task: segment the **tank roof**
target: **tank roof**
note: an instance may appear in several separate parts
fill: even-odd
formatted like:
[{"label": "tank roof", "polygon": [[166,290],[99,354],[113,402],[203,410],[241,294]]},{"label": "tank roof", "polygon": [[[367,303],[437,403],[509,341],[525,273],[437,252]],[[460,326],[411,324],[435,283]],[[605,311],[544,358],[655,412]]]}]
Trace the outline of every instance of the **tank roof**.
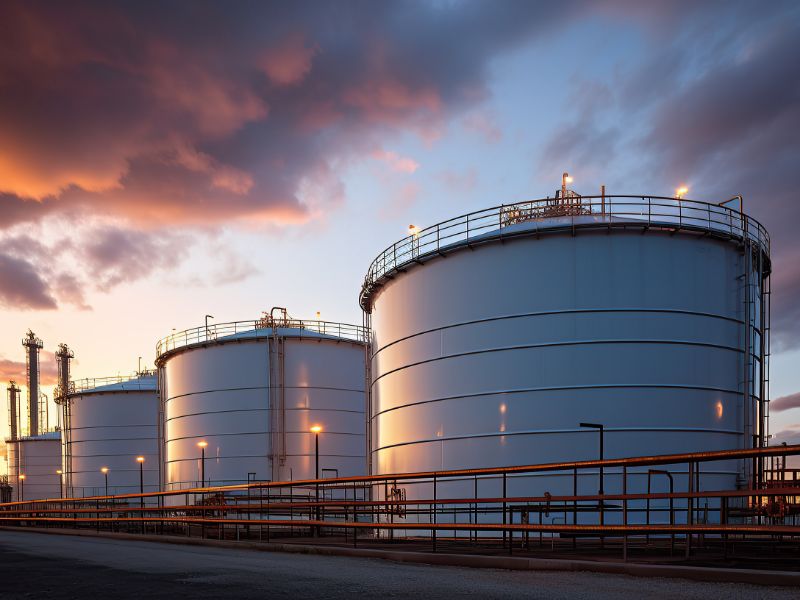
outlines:
[{"label": "tank roof", "polygon": [[770,240],[766,229],[756,220],[722,203],[712,203],[667,197],[622,195],[584,196],[575,195],[567,198],[547,198],[502,205],[459,216],[423,229],[409,228],[410,234],[387,248],[371,263],[362,285],[359,302],[364,312],[371,312],[372,296],[395,274],[458,250],[515,238],[557,233],[597,230],[609,231],[634,229],[701,234],[737,243],[750,242],[764,254],[767,273],[770,268]]},{"label": "tank roof", "polygon": [[12,441],[10,438],[6,438],[7,443],[17,442],[40,441],[45,441],[52,440],[59,441],[61,438],[61,431],[52,431],[50,432],[41,433],[35,436],[21,436]]},{"label": "tank roof", "polygon": [[90,378],[79,380],[73,383],[70,390],[69,396],[81,395],[97,393],[107,393],[140,391],[144,392],[149,391],[157,391],[157,377],[153,371],[146,371],[140,374],[121,376],[98,378]]},{"label": "tank roof", "polygon": [[183,349],[212,343],[216,344],[274,337],[296,338],[351,342],[365,344],[369,339],[369,330],[363,326],[318,320],[280,319],[266,317],[258,320],[217,323],[178,332],[159,340],[156,349],[156,363],[159,364],[166,356]]}]

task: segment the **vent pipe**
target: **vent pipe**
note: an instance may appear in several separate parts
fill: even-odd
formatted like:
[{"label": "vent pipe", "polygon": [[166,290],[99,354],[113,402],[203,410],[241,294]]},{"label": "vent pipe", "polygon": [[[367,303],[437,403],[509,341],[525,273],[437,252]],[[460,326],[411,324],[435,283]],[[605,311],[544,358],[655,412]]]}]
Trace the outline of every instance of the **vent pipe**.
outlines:
[{"label": "vent pipe", "polygon": [[29,436],[37,436],[39,433],[39,397],[40,389],[39,352],[43,347],[43,343],[41,339],[37,338],[33,332],[29,330],[22,342],[27,351],[26,357],[27,361],[28,395]]}]

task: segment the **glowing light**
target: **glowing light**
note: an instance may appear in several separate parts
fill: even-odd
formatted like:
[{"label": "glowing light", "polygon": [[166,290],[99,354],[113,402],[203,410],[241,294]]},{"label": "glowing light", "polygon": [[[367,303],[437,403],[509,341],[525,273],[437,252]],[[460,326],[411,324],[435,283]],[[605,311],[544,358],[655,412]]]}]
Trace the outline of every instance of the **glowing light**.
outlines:
[{"label": "glowing light", "polygon": [[140,463],[144,463],[145,461],[145,457],[143,456],[137,456],[136,459],[136,461]]},{"label": "glowing light", "polygon": [[317,320],[321,320],[320,319],[321,314],[319,310],[318,312],[317,310],[316,315]]},{"label": "glowing light", "polygon": [[723,405],[721,401],[717,401],[716,405],[715,406],[717,419],[721,419],[723,415],[724,410]]},{"label": "glowing light", "polygon": [[505,414],[507,411],[507,406],[505,403],[501,403],[499,407],[499,411],[501,414]]},{"label": "glowing light", "polygon": [[417,236],[420,232],[420,228],[415,225],[411,224],[408,228],[409,235],[413,236]]},{"label": "glowing light", "polygon": [[21,480],[23,480],[27,477],[26,476],[25,474],[21,474],[17,477]]},{"label": "glowing light", "polygon": [[63,471],[61,469],[57,469],[59,470],[56,470],[56,474],[61,475],[63,474]]},{"label": "glowing light", "polygon": [[314,425],[316,426],[312,426],[310,429],[311,432],[317,434],[321,432],[322,431],[322,427],[318,425]]},{"label": "glowing light", "polygon": [[574,180],[572,176],[567,176],[565,179],[565,183],[573,183]]},{"label": "glowing light", "polygon": [[205,441],[201,441],[197,443],[198,448],[199,447],[204,448],[208,446],[208,443]]},{"label": "glowing light", "polygon": [[688,193],[689,189],[685,186],[680,186],[682,187],[677,188],[675,192],[676,196],[677,199],[681,199]]},{"label": "glowing light", "polygon": [[109,472],[109,468],[107,467],[103,467],[99,470],[104,474],[107,474]]}]

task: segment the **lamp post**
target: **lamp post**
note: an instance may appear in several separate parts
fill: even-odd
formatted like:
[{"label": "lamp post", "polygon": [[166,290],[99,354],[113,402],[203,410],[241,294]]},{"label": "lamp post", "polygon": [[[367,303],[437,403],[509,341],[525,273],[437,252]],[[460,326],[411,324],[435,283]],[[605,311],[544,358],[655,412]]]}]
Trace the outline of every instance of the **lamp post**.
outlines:
[{"label": "lamp post", "polygon": [[[102,472],[104,476],[105,486],[105,496],[108,497],[108,474],[109,470],[108,467],[102,467],[101,470],[101,474]],[[108,501],[107,497],[105,501]]]},{"label": "lamp post", "polygon": [[144,535],[144,513],[143,480],[143,465],[145,461],[145,456],[137,456],[136,459],[139,465],[140,485],[140,506],[141,512],[140,516],[142,520],[141,523],[141,531]]},{"label": "lamp post", "polygon": [[197,444],[201,449],[201,487],[205,487],[205,449],[208,445],[207,441],[201,441]]},{"label": "lamp post", "polygon": [[57,472],[56,473],[59,477],[59,495],[60,499],[64,499],[63,486],[63,470],[59,469],[55,471]]},{"label": "lamp post", "polygon": [[24,481],[26,477],[25,474],[19,474],[18,477],[19,486],[18,487],[18,501],[24,501]]},{"label": "lamp post", "polygon": [[[319,521],[320,517],[319,494],[319,435],[322,430],[322,427],[318,425],[314,425],[309,429],[315,436],[315,480],[318,480],[315,482],[316,516],[316,520]],[[317,526],[317,534],[319,534],[319,526]]]}]

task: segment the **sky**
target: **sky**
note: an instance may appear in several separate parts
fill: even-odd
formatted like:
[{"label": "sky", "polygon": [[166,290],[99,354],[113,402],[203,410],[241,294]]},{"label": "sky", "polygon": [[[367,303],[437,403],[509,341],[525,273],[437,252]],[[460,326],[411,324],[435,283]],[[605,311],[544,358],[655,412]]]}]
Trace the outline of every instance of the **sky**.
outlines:
[{"label": "sky", "polygon": [[45,390],[51,397],[56,371],[52,353],[62,341],[75,350],[75,378],[133,373],[141,360],[152,368],[156,341],[172,332],[202,325],[207,313],[217,322],[254,319],[274,305],[287,307],[293,316],[362,323],[357,296],[369,264],[381,250],[406,234],[409,223],[424,226],[474,210],[553,194],[564,170],[574,175],[576,192],[592,195],[605,183],[609,194],[671,195],[684,184],[691,198],[715,203],[742,193],[746,211],[770,230],[773,261],[771,396],[771,442],[800,441],[800,237],[795,233],[800,217],[800,143],[800,4],[795,2],[578,0],[561,2],[408,0],[379,2],[2,2],[0,15],[0,381],[26,380],[22,337],[30,327],[46,344],[41,357]]}]

